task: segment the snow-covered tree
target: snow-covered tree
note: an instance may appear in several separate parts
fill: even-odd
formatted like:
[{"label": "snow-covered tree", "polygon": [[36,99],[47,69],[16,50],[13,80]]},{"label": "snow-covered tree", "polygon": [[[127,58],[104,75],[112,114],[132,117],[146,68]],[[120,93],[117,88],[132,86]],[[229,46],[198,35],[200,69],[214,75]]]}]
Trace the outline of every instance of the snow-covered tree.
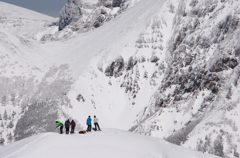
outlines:
[{"label": "snow-covered tree", "polygon": [[8,125],[7,124],[7,128],[13,128],[14,126],[13,121],[10,121]]},{"label": "snow-covered tree", "polygon": [[9,116],[8,114],[8,120],[11,120],[12,119],[10,114]]},{"label": "snow-covered tree", "polygon": [[15,101],[16,103],[15,98],[16,98],[15,94],[11,94],[11,98],[10,101],[11,101],[13,105],[15,105]]},{"label": "snow-covered tree", "polygon": [[12,115],[13,119],[14,117],[16,114],[16,113],[17,112],[13,111]]},{"label": "snow-covered tree", "polygon": [[8,118],[7,111],[5,110],[3,117],[4,120],[7,120]]},{"label": "snow-covered tree", "polygon": [[4,138],[0,138],[0,145],[3,145],[5,141],[5,139]]},{"label": "snow-covered tree", "polygon": [[13,137],[11,132],[7,135],[8,143],[11,143],[14,139],[14,137]]},{"label": "snow-covered tree", "polygon": [[7,101],[7,99],[5,95],[2,97],[2,104],[5,105]]},{"label": "snow-covered tree", "polygon": [[1,127],[4,127],[3,121],[1,124]]}]

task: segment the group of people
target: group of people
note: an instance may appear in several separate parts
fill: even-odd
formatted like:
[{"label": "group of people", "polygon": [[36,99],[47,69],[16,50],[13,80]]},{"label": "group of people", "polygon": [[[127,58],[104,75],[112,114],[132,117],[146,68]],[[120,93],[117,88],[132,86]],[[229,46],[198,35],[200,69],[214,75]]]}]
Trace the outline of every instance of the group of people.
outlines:
[{"label": "group of people", "polygon": [[[87,128],[87,132],[91,132],[92,126],[92,121],[91,116],[89,116],[86,122],[86,123],[88,127]],[[93,118],[95,129],[95,131],[97,131],[97,127],[100,132],[101,130],[98,123],[98,119],[94,114],[94,120]]]},{"label": "group of people", "polygon": [[[71,129],[70,133],[74,133],[75,128],[76,124],[74,120],[71,121],[71,123],[69,119],[67,120],[66,120],[64,125],[65,125],[66,130],[66,134],[69,134],[69,129],[71,125]],[[92,126],[92,121],[91,116],[89,116],[86,122],[87,126],[88,126],[87,128],[87,132],[91,132]],[[94,118],[93,120],[95,128],[92,129],[96,131],[98,130],[101,131],[101,130],[98,123],[98,119],[94,114]],[[63,132],[63,123],[59,121],[56,121],[57,125],[56,128],[60,127],[60,134],[64,133]]]},{"label": "group of people", "polygon": [[[70,133],[74,133],[75,128],[76,124],[74,120],[71,121],[71,123],[69,119],[67,120],[66,120],[64,125],[65,125],[66,130],[66,134],[70,134],[69,133],[69,129],[71,125],[71,132]],[[56,121],[57,125],[56,129],[57,128],[60,127],[60,134],[64,133],[63,132],[63,123],[59,121]]]}]

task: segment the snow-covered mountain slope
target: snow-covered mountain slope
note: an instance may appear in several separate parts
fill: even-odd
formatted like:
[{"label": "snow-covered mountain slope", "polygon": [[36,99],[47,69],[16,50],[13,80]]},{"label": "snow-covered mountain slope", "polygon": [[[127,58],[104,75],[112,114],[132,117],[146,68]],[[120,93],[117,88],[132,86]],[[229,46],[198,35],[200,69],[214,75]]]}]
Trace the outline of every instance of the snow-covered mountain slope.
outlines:
[{"label": "snow-covered mountain slope", "polygon": [[101,132],[94,132],[81,135],[77,134],[71,135],[61,135],[54,133],[46,133],[30,137],[17,142],[7,146],[0,149],[0,154],[2,158],[16,158],[20,157],[29,158],[35,157],[33,158],[50,158],[57,157],[61,158],[66,157],[87,157],[91,158],[95,157],[102,158],[111,157],[120,158],[125,157],[138,158],[140,157],[145,158],[149,157],[164,158],[191,158],[195,157],[202,158],[217,158],[216,156],[205,154],[195,151],[193,151],[171,144],[160,139],[148,137],[131,133],[129,132],[110,129],[106,129]]},{"label": "snow-covered mountain slope", "polygon": [[[146,104],[138,104],[138,106],[132,106],[133,101],[130,96],[126,94],[125,89],[121,87],[124,77],[110,79],[102,72],[112,61],[121,56],[125,62],[135,53],[135,46],[140,34],[144,31],[151,21],[149,17],[153,17],[159,13],[163,3],[163,1],[159,1],[156,5],[156,1],[140,1],[135,7],[128,10],[124,14],[120,15],[118,19],[114,19],[102,27],[72,39],[72,41],[76,42],[77,47],[72,47],[71,50],[67,47],[69,54],[62,53],[63,57],[58,54],[59,62],[66,62],[70,63],[72,70],[74,74],[81,72],[81,74],[77,75],[76,81],[72,87],[72,89],[68,96],[71,99],[72,109],[67,109],[66,112],[78,119],[81,124],[85,124],[85,120],[88,114],[96,114],[102,116],[102,122],[108,127],[114,127],[124,129],[129,129],[136,118],[136,115],[144,108]],[[81,94],[86,101],[80,104],[76,98]],[[154,67],[155,64],[150,64],[149,68]],[[148,97],[150,97],[152,93],[148,93]],[[108,31],[112,28],[115,28],[110,32]],[[145,9],[150,10],[145,13]],[[143,101],[141,98],[138,103]],[[73,68],[78,67],[78,70]],[[152,52],[150,50],[150,57]],[[74,56],[74,60],[71,58]],[[64,61],[60,60],[64,58]]]},{"label": "snow-covered mountain slope", "polygon": [[[90,115],[97,115],[101,127],[117,128],[155,137],[164,138],[168,141],[191,149],[213,154],[223,157],[238,157],[240,149],[239,132],[239,83],[239,18],[240,2],[232,0],[180,0],[176,1],[170,0],[141,0],[133,6],[100,27],[84,33],[76,34],[70,38],[42,43],[38,41],[26,40],[27,36],[22,35],[8,29],[1,28],[1,37],[0,48],[1,52],[0,83],[2,88],[0,95],[1,100],[0,113],[1,132],[0,143],[8,144],[13,141],[21,139],[35,134],[54,130],[54,124],[55,120],[63,121],[68,118],[72,118],[76,120],[80,128],[85,128],[86,118]],[[51,30],[41,31],[37,34],[38,39],[43,35]],[[31,24],[23,26],[33,32]]]},{"label": "snow-covered mountain slope", "polygon": [[[156,11],[160,8],[162,3],[155,5],[155,1],[147,1],[146,3],[142,2],[136,7],[128,11],[129,13],[121,16],[105,25],[106,26],[87,33],[82,34],[71,39],[64,41],[41,43],[19,37],[13,33],[3,29],[3,36],[1,44],[2,65],[1,68],[1,83],[3,88],[1,92],[1,129],[1,137],[5,139],[2,143],[7,144],[13,140],[12,137],[13,134],[16,141],[33,134],[46,131],[54,131],[54,127],[48,123],[53,122],[57,119],[63,120],[68,117],[78,117],[81,125],[85,125],[85,118],[90,114],[95,113],[95,109],[92,105],[92,102],[88,105],[91,100],[87,98],[86,106],[85,110],[80,112],[80,118],[76,114],[79,112],[74,110],[79,104],[74,103],[78,95],[77,87],[75,87],[85,73],[88,73],[87,69],[95,59],[98,63],[104,59],[110,61],[120,54],[123,47],[130,42],[133,45],[138,36],[145,28],[148,23],[147,17],[154,16]],[[109,104],[104,105],[103,111],[97,112],[103,116],[107,116],[103,119],[107,127],[111,127],[112,122],[121,114],[117,111],[112,114],[116,114],[115,118],[109,119],[112,116],[111,109],[108,108]],[[62,114],[62,107],[76,107],[71,111],[75,112],[75,116],[69,115],[67,116]],[[67,96],[72,84],[71,100],[74,102],[72,104]],[[145,12],[145,8],[149,8],[150,12]],[[101,73],[98,69],[96,64],[94,69]],[[79,80],[72,85],[74,80]],[[88,94],[88,88],[84,91]],[[38,127],[35,131],[32,127]],[[31,25],[28,30],[31,32]],[[109,100],[108,103],[113,100]],[[114,108],[117,106],[114,104]]]},{"label": "snow-covered mountain slope", "polygon": [[2,28],[14,34],[23,38],[34,38],[34,36],[48,24],[54,21],[55,19],[51,17],[32,11],[27,9],[9,4],[2,2],[0,2],[0,28]]},{"label": "snow-covered mountain slope", "polygon": [[0,6],[1,12],[0,10],[1,17],[8,18],[20,18],[36,20],[41,20],[50,21],[54,19],[54,18],[51,17],[34,11],[28,9],[13,5],[4,2],[0,2]]},{"label": "snow-covered mountain slope", "polygon": [[[61,9],[60,13],[59,22],[54,24],[49,25],[50,27],[43,31],[38,34],[38,40],[45,41],[54,41],[69,38],[74,36],[77,34],[85,32],[90,31],[103,25],[107,22],[115,18],[123,12],[132,7],[141,0],[91,0],[93,1],[85,0],[68,0],[64,7]],[[56,29],[56,25],[58,25],[58,32],[54,31]]]}]

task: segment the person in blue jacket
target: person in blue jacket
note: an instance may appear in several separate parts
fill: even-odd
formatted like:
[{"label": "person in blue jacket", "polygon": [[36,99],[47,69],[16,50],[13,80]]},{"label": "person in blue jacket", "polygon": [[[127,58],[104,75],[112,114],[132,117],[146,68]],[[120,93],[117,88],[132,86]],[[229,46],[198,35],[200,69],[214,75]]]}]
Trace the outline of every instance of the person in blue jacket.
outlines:
[{"label": "person in blue jacket", "polygon": [[90,116],[89,116],[86,123],[88,125],[87,132],[91,132],[91,130],[92,126],[91,128],[92,122],[91,123],[92,120]]}]

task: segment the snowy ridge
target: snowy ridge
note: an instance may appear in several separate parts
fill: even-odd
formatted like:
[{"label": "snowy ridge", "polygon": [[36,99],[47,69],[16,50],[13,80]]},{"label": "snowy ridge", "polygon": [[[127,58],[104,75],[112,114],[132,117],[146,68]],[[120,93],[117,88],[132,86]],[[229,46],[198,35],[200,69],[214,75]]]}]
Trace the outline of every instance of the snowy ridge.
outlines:
[{"label": "snowy ridge", "polygon": [[0,2],[0,13],[1,17],[14,18],[22,18],[26,19],[39,20],[52,21],[54,18],[37,12],[24,8],[17,6],[9,4],[4,2]]},{"label": "snowy ridge", "polygon": [[39,135],[30,137],[17,142],[2,148],[1,147],[0,154],[2,158],[8,158],[19,157],[30,158],[34,157],[36,158],[69,157],[67,156],[76,157],[91,157],[89,158],[97,157],[101,158],[112,157],[120,158],[125,157],[137,158],[141,157],[143,158],[147,157],[170,158],[191,158],[195,157],[202,158],[215,158],[216,156],[211,155],[203,154],[199,152],[193,151],[171,144],[159,139],[139,135],[124,131],[117,130],[111,129],[105,129],[101,132],[94,132],[81,135],[77,134],[71,135],[61,135],[54,133],[46,133]]},{"label": "snowy ridge", "polygon": [[0,2],[0,28],[1,28],[21,37],[31,39],[35,37],[38,32],[44,28],[46,24],[50,24],[49,23],[54,21],[56,19],[45,15],[41,14],[27,9],[9,4],[2,2]]}]

